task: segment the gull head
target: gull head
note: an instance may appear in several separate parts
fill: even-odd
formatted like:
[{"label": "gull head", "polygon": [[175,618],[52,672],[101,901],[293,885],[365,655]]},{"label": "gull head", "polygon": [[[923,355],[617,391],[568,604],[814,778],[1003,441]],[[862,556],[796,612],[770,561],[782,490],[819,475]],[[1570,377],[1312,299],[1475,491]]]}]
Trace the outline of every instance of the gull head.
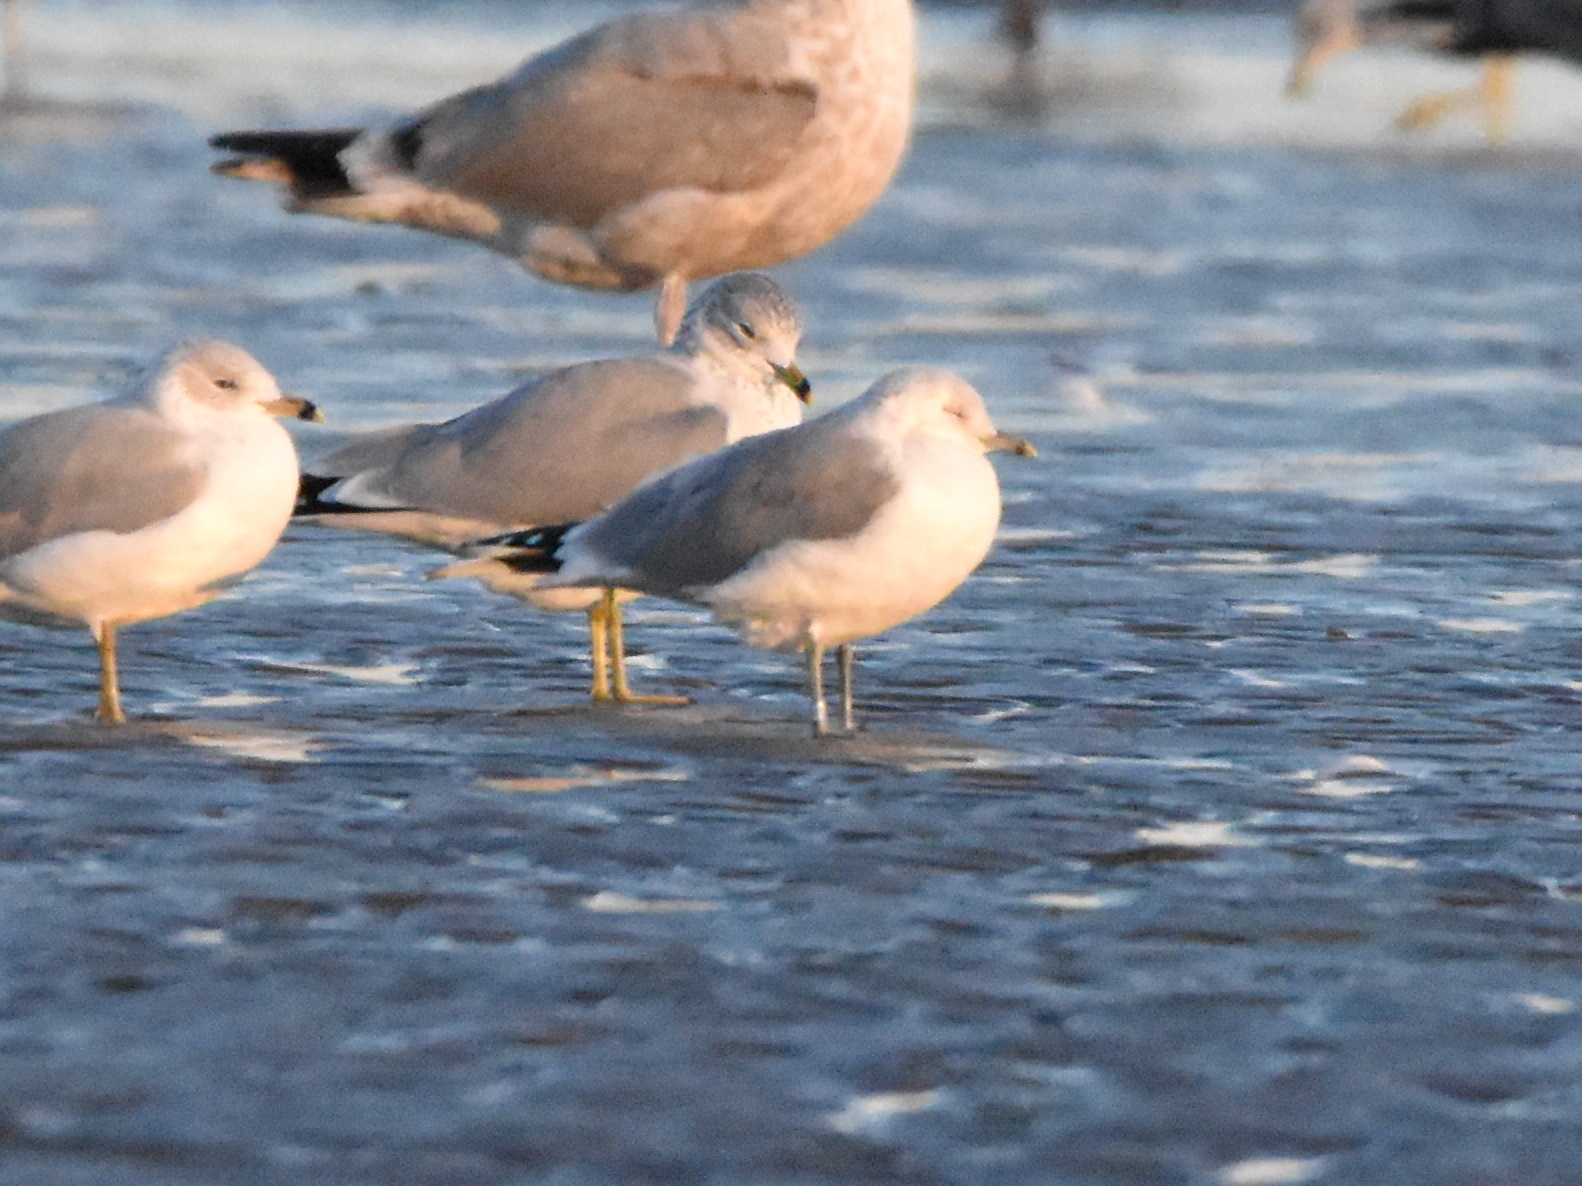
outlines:
[{"label": "gull head", "polygon": [[184,341],[166,354],[149,373],[140,392],[164,413],[179,416],[191,411],[276,416],[317,422],[324,419],[314,404],[298,396],[282,394],[274,378],[250,353],[231,343],[216,338]]},{"label": "gull head", "polygon": [[804,403],[812,403],[811,387],[794,361],[802,330],[799,310],[793,298],[769,276],[751,272],[726,275],[706,288],[688,312],[677,335],[675,350],[694,355],[707,355],[731,369],[748,368],[768,381],[782,384]]},{"label": "gull head", "polygon": [[956,441],[982,452],[1007,451],[1026,456],[1036,456],[1036,450],[1027,440],[1000,432],[993,423],[981,396],[970,384],[952,372],[934,368],[912,367],[890,372],[875,383],[853,407],[870,409],[887,429],[901,434],[919,432]]}]

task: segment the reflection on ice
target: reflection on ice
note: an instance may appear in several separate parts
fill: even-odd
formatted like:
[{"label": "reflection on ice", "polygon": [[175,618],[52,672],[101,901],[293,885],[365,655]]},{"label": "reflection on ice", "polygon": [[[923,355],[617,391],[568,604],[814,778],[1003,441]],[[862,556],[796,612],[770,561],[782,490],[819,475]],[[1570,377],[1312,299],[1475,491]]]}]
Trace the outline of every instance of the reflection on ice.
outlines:
[{"label": "reflection on ice", "polygon": [[1220,821],[1184,821],[1159,827],[1136,829],[1135,836],[1144,843],[1159,846],[1176,846],[1188,848],[1205,848],[1239,846],[1259,846],[1265,842],[1261,839],[1238,832],[1234,824]]},{"label": "reflection on ice", "polygon": [[1495,634],[1520,633],[1526,629],[1525,624],[1506,619],[1486,618],[1458,618],[1438,620],[1436,624],[1443,629],[1465,633],[1480,634]]},{"label": "reflection on ice", "polygon": [[1225,552],[1206,551],[1197,553],[1197,561],[1179,567],[1184,571],[1226,572],[1265,575],[1285,573],[1322,576],[1345,580],[1364,579],[1372,574],[1379,560],[1379,556],[1364,554],[1345,554],[1296,560],[1261,551]]},{"label": "reflection on ice", "polygon": [[1405,858],[1378,854],[1353,852],[1345,854],[1345,863],[1366,868],[1405,870],[1413,870],[1420,867],[1421,862],[1414,858]]},{"label": "reflection on ice", "polygon": [[189,927],[179,931],[171,937],[171,943],[178,946],[207,947],[223,946],[230,938],[225,930],[218,928]]},{"label": "reflection on ice", "polygon": [[1573,1000],[1540,993],[1519,993],[1513,995],[1512,1001],[1520,1007],[1534,1014],[1542,1016],[1559,1016],[1576,1012],[1578,1005]]},{"label": "reflection on ice", "polygon": [[316,736],[277,730],[230,729],[210,723],[166,727],[165,732],[186,744],[199,748],[213,750],[239,758],[269,762],[296,764],[315,762],[315,752],[323,747],[324,741]]},{"label": "reflection on ice", "polygon": [[630,782],[684,782],[694,776],[684,769],[594,768],[578,766],[559,776],[485,777],[479,780],[480,785],[493,790],[522,793],[549,794],[574,789],[590,788]]},{"label": "reflection on ice", "polygon": [[872,1134],[881,1129],[894,1117],[925,1112],[942,1105],[946,1093],[938,1089],[918,1091],[882,1093],[853,1097],[840,1112],[829,1115],[829,1125],[837,1131],[848,1134]]},{"label": "reflection on ice", "polygon": [[1491,592],[1488,598],[1496,604],[1504,606],[1523,607],[1567,602],[1574,599],[1577,595],[1574,591],[1563,589],[1549,589],[1533,590],[1514,589]]},{"label": "reflection on ice", "polygon": [[1217,1181],[1223,1186],[1291,1186],[1316,1180],[1323,1174],[1327,1166],[1326,1158],[1269,1157],[1244,1160],[1222,1168],[1217,1175]]},{"label": "reflection on ice", "polygon": [[282,702],[282,697],[239,692],[205,696],[198,696],[188,699],[160,701],[148,706],[152,713],[187,713],[197,710],[232,708],[246,708]]},{"label": "reflection on ice", "polygon": [[420,683],[413,673],[419,671],[420,663],[392,661],[367,665],[344,665],[295,661],[273,660],[261,665],[274,670],[332,676],[360,683],[393,686],[413,686]]},{"label": "reflection on ice", "polygon": [[1026,895],[1024,900],[1029,904],[1057,912],[1084,911],[1106,909],[1126,904],[1134,899],[1134,894],[1120,891],[1100,892],[1040,892]]},{"label": "reflection on ice", "polygon": [[1370,755],[1354,754],[1329,763],[1318,770],[1303,770],[1290,775],[1291,780],[1303,784],[1298,788],[1302,793],[1326,798],[1347,799],[1392,792],[1395,784],[1385,780],[1383,776],[1398,773],[1386,762]]},{"label": "reflection on ice", "polygon": [[719,909],[722,903],[711,900],[648,897],[638,898],[611,891],[602,891],[582,901],[583,908],[595,913],[614,914],[678,914],[707,912]]}]

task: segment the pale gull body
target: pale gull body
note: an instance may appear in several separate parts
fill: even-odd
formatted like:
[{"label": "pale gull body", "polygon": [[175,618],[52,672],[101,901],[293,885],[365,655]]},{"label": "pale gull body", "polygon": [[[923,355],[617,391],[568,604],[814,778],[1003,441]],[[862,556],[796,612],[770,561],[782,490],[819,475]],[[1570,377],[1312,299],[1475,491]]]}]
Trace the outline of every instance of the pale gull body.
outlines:
[{"label": "pale gull body", "polygon": [[903,154],[910,126],[914,77],[914,19],[909,0],[740,0],[616,19],[529,60],[503,80],[452,97],[383,128],[231,132],[213,138],[213,146],[244,155],[214,166],[219,173],[286,183],[288,209],[364,221],[397,223],[482,243],[551,281],[593,288],[632,290],[662,285],[656,318],[662,344],[670,342],[682,314],[688,281],[793,259],[827,242],[863,213],[885,189]]},{"label": "pale gull body", "polygon": [[[652,474],[752,435],[798,423],[808,386],[793,362],[802,329],[794,301],[771,278],[747,272],[722,278],[705,290],[686,318],[673,347],[645,356],[582,363],[545,375],[502,398],[443,424],[415,425],[374,433],[314,464],[300,511],[340,525],[395,533],[432,545],[451,548],[483,536],[533,526],[590,518],[619,500]],[[635,701],[627,686],[619,609],[614,600],[586,590],[537,590],[537,578],[464,563],[441,571],[444,576],[478,576],[493,588],[547,609],[589,609],[593,639],[594,697]]]},{"label": "pale gull body", "polygon": [[98,641],[101,663],[100,719],[121,722],[114,636],[117,628],[202,605],[267,556],[289,520],[298,480],[294,444],[273,417],[318,418],[311,403],[281,394],[269,373],[241,348],[222,341],[193,341],[179,345],[124,394],[111,400],[25,419],[0,432],[0,617],[41,625],[85,625]]},{"label": "pale gull body", "polygon": [[822,684],[822,653],[831,646],[841,649],[843,727],[852,730],[851,644],[924,612],[950,594],[980,563],[992,543],[1000,515],[999,485],[985,452],[1004,448],[1031,455],[1031,445],[996,431],[978,394],[957,375],[916,367],[888,374],[857,400],[815,421],[739,443],[652,481],[603,515],[571,530],[529,533],[493,561],[503,567],[559,571],[546,584],[618,586],[699,604],[758,647],[806,651],[817,734],[829,731]]}]

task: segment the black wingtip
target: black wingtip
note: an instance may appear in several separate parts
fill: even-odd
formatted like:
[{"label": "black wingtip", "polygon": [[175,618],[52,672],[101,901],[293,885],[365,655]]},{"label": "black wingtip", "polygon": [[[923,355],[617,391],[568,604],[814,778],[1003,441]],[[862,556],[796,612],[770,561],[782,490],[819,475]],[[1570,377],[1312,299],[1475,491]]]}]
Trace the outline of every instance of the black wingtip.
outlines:
[{"label": "black wingtip", "polygon": [[339,477],[327,477],[304,473],[300,477],[296,502],[293,509],[293,517],[328,513],[343,509],[334,503],[323,500],[323,494],[340,481]]},{"label": "black wingtip", "polygon": [[549,553],[555,552],[569,532],[580,524],[573,522],[561,524],[535,527],[515,531],[477,541],[478,546],[528,549]]},{"label": "black wingtip", "polygon": [[302,131],[285,130],[228,131],[211,135],[208,140],[210,148],[238,155],[211,165],[211,171],[223,176],[286,184],[299,201],[344,196],[355,190],[339,159],[339,154],[362,133],[360,128],[333,128]]},{"label": "black wingtip", "polygon": [[370,516],[402,513],[407,514],[422,513],[422,508],[402,506],[361,506],[323,497],[329,490],[343,481],[344,477],[329,477],[303,473],[300,478],[297,499],[292,512],[293,517],[328,516]]},{"label": "black wingtip", "polygon": [[559,572],[562,562],[557,552],[566,536],[578,523],[567,523],[520,530],[478,541],[474,546],[501,549],[496,559],[506,567],[516,572],[550,574]]},{"label": "black wingtip", "polygon": [[260,129],[228,131],[214,134],[208,140],[209,146],[218,150],[245,153],[264,153],[275,154],[285,150],[305,151],[317,153],[339,152],[365,131],[362,127],[346,126],[320,129]]}]

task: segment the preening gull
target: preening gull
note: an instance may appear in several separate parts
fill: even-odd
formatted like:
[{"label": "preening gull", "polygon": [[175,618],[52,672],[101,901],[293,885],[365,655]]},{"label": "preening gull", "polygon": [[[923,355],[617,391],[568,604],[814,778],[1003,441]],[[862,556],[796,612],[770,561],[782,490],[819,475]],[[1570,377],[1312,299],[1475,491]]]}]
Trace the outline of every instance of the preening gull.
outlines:
[{"label": "preening gull", "polygon": [[816,735],[828,733],[822,659],[828,647],[840,649],[843,728],[853,730],[852,643],[909,619],[943,600],[978,566],[992,543],[1000,515],[999,483],[984,453],[1002,449],[1033,456],[1029,443],[996,431],[976,390],[950,372],[913,367],[887,374],[857,400],[817,420],[738,443],[653,480],[601,516],[579,526],[523,533],[497,550],[491,562],[507,570],[554,572],[546,587],[619,586],[701,605],[753,645],[778,650],[805,650]]},{"label": "preening gull", "polygon": [[1293,98],[1306,94],[1319,67],[1339,55],[1367,45],[1401,45],[1447,54],[1483,57],[1485,66],[1479,87],[1428,96],[1409,106],[1396,120],[1405,129],[1427,128],[1457,106],[1480,105],[1485,110],[1488,140],[1500,142],[1508,130],[1512,109],[1514,55],[1525,52],[1547,53],[1582,63],[1582,6],[1575,0],[1337,0],[1304,0],[1297,12],[1294,27],[1295,59],[1286,90]]},{"label": "preening gull", "polygon": [[116,629],[205,604],[269,553],[289,520],[299,478],[292,439],[271,417],[320,418],[312,403],[281,394],[272,376],[244,350],[225,341],[195,340],[177,346],[118,398],[21,420],[0,433],[0,617],[44,626],[86,625],[97,641],[102,666],[98,718],[110,724],[124,721],[117,678]]},{"label": "preening gull", "polygon": [[[768,276],[745,272],[714,281],[689,312],[673,347],[650,355],[580,363],[552,373],[446,423],[407,426],[370,434],[323,459],[304,480],[300,511],[343,526],[387,531],[443,548],[524,527],[591,518],[625,496],[649,475],[751,435],[798,423],[810,389],[793,360],[802,329],[793,299]],[[587,609],[590,615],[595,699],[637,700],[627,685],[618,601],[586,590],[539,591],[536,577],[462,563],[440,571],[443,576],[478,576],[490,587],[548,609]]]},{"label": "preening gull", "polygon": [[908,137],[914,81],[914,19],[909,0],[741,0],[618,18],[530,59],[499,82],[469,90],[380,128],[229,132],[212,138],[212,146],[241,155],[214,165],[224,175],[286,183],[288,209],[363,221],[397,223],[479,243],[513,258],[547,280],[590,288],[634,290],[661,285],[655,320],[662,345],[671,341],[685,307],[687,282],[737,270],[766,267],[804,254],[833,238],[878,199],[898,166]]}]

